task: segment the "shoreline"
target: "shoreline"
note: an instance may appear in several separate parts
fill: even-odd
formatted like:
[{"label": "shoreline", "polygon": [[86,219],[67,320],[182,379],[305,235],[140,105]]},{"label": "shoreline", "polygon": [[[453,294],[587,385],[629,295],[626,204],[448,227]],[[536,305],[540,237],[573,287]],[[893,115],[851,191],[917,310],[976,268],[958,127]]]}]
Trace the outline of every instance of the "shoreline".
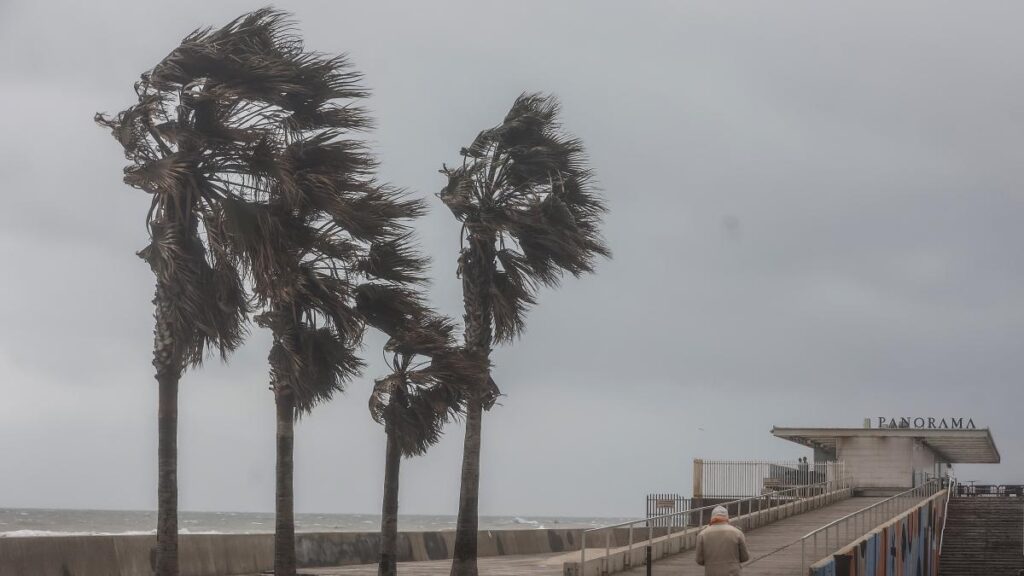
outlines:
[{"label": "shoreline", "polygon": [[[132,511],[0,508],[0,538],[47,537],[103,535],[150,535],[155,533],[156,515],[155,511]],[[275,521],[274,513],[230,512],[186,512],[179,513],[179,533],[183,535],[194,534],[264,534],[273,532]],[[480,516],[480,530],[522,530],[591,528],[624,521],[613,517],[521,516]],[[296,530],[300,533],[338,532],[355,533],[380,531],[380,514],[346,514],[300,513],[296,515]],[[453,515],[424,515],[404,514],[399,517],[399,531],[450,531],[456,528],[457,517]]]}]

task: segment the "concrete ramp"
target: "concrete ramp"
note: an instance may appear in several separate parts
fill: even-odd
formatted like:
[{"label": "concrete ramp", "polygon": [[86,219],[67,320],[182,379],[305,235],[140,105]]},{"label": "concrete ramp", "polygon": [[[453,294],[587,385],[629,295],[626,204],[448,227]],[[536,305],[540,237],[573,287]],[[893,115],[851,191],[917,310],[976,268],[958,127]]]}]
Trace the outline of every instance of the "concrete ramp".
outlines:
[{"label": "concrete ramp", "polygon": [[[883,498],[854,497],[845,499],[825,507],[795,515],[750,531],[746,535],[751,562],[744,566],[744,574],[764,576],[795,576],[800,574],[801,553],[799,539],[808,533],[826,524],[878,502]],[[696,564],[694,550],[688,551],[665,558],[653,564],[652,574],[656,576],[703,576],[704,568]],[[637,576],[646,574],[646,566],[641,566],[622,573]]]}]

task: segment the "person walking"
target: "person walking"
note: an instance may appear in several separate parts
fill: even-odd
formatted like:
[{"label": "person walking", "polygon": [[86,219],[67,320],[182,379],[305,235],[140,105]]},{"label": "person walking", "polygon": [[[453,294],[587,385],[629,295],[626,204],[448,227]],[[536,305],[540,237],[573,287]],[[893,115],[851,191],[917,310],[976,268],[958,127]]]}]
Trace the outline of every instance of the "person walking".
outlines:
[{"label": "person walking", "polygon": [[713,509],[709,526],[700,532],[697,537],[696,556],[697,564],[705,567],[705,576],[740,576],[742,572],[742,563],[750,560],[743,532],[729,524],[728,510],[720,505]]}]

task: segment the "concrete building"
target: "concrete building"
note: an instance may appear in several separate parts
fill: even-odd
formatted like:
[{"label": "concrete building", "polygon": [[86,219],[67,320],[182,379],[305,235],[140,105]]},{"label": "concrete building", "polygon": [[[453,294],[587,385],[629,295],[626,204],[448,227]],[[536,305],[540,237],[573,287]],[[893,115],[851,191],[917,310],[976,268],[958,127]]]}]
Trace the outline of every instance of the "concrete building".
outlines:
[{"label": "concrete building", "polygon": [[[886,491],[911,488],[930,478],[947,476],[953,464],[1000,463],[1000,457],[989,428],[971,428],[927,427],[927,422],[935,419],[911,418],[891,419],[879,418],[879,427],[870,427],[870,420],[861,428],[806,428],[774,427],[771,432],[777,437],[813,448],[815,461],[844,461],[852,485],[859,489]],[[925,427],[914,427],[915,422],[923,423]]]}]

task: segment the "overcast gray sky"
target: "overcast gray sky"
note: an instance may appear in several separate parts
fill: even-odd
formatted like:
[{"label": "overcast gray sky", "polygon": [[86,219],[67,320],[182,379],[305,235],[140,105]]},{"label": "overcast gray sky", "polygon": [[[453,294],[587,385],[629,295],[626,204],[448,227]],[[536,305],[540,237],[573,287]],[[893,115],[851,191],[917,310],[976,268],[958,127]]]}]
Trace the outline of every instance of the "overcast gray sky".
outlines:
[{"label": "overcast gray sky", "polygon": [[[1024,367],[1024,192],[1021,188],[1024,115],[1024,6],[1015,2],[928,2],[279,2],[294,14],[310,49],[348,53],[374,92],[369,104],[380,126],[371,136],[385,179],[430,198],[432,213],[418,225],[425,250],[435,258],[432,296],[442,310],[461,317],[455,266],[459,227],[432,195],[444,184],[437,170],[481,129],[497,123],[521,90],[554,92],[563,100],[565,127],[584,139],[610,206],[605,234],[616,255],[593,275],[543,293],[522,341],[495,353],[496,377],[508,395],[484,423],[481,513],[528,515],[640,515],[645,491],[689,491],[692,458],[797,457],[809,452],[769,435],[772,425],[859,425],[865,416],[967,416],[992,429],[1004,463],[960,469],[963,480],[1024,481],[1021,372]],[[0,507],[154,508],[156,387],[150,368],[152,276],[134,252],[145,243],[146,196],[120,183],[123,156],[109,134],[91,123],[94,111],[118,111],[131,102],[133,81],[196,27],[222,23],[261,4],[242,1],[140,1],[44,2],[0,0],[0,183],[0,270]],[[259,329],[225,367],[215,362],[184,377],[181,393],[180,506],[193,510],[273,510],[274,408],[266,383],[268,336]],[[367,376],[297,426],[295,499],[299,512],[378,512],[385,438],[365,408],[371,380],[382,372],[378,340],[369,341]],[[462,428],[453,426],[439,447],[403,466],[402,512],[442,514],[456,511]]]}]

